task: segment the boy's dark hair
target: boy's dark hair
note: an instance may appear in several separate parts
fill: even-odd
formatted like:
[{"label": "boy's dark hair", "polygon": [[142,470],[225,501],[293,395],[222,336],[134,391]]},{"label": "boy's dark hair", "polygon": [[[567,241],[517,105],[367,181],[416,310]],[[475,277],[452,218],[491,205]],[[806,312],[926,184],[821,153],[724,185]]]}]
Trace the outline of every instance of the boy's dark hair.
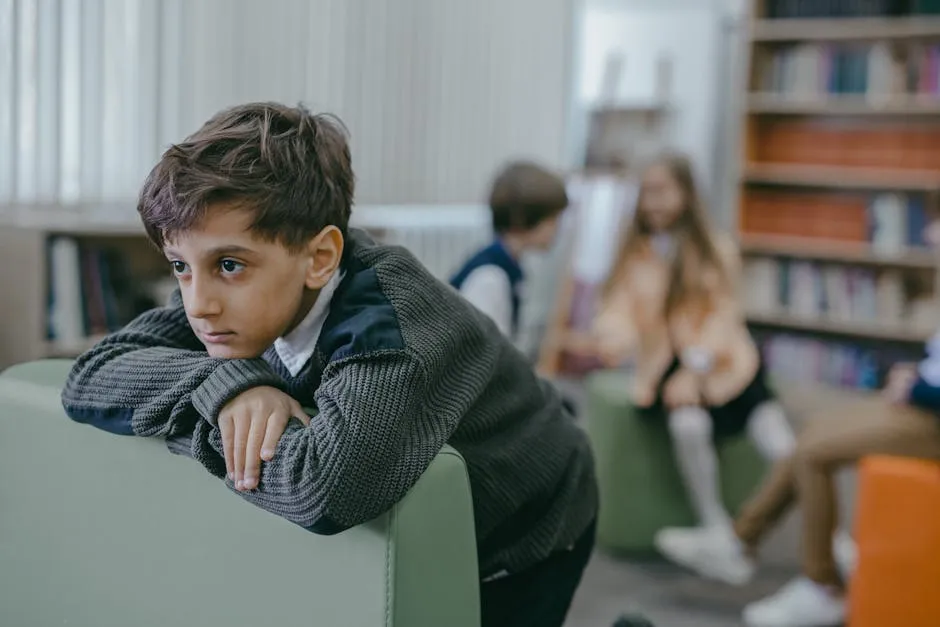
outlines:
[{"label": "boy's dark hair", "polygon": [[314,115],[302,106],[290,107],[275,103],[249,103],[221,111],[181,143],[172,145],[149,174],[139,197],[138,210],[149,238],[159,248],[176,235],[193,227],[204,217],[207,207],[214,202],[237,202],[254,213],[253,231],[266,239],[277,241],[292,250],[298,250],[324,227],[334,225],[346,234],[354,193],[354,179],[346,130],[340,119],[324,114]]},{"label": "boy's dark hair", "polygon": [[526,161],[518,161],[509,164],[500,171],[492,185],[489,202],[492,213],[493,228],[498,234],[515,230],[531,230],[540,223],[557,215],[567,207],[568,199],[564,182],[558,175],[535,163]]}]

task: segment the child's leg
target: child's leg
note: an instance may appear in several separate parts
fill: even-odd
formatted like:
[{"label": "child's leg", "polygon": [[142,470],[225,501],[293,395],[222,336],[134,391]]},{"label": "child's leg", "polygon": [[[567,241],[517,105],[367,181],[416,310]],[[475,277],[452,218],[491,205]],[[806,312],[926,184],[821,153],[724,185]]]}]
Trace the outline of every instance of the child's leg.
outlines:
[{"label": "child's leg", "polygon": [[[748,424],[748,433],[755,445],[764,457],[773,462],[779,461],[792,455],[796,445],[796,439],[791,427],[786,419],[782,406],[776,401],[769,401],[757,407],[750,417]],[[856,549],[850,533],[844,529],[837,529],[833,539],[833,552],[843,579],[847,580],[853,571],[856,558]]]},{"label": "child's leg", "polygon": [[792,454],[796,445],[796,440],[792,429],[779,402],[775,401],[767,401],[757,406],[748,418],[747,429],[748,435],[758,450],[767,460],[775,462],[785,458]]},{"label": "child's leg", "polygon": [[700,407],[683,407],[671,411],[667,419],[678,467],[691,501],[702,526],[731,534],[732,527],[731,520],[721,501],[718,473],[717,457],[712,439],[712,426],[711,417],[707,411]]},{"label": "child's leg", "polygon": [[835,416],[819,416],[809,420],[792,458],[792,472],[803,520],[803,576],[770,597],[748,606],[744,612],[746,621],[763,624],[829,624],[844,615],[844,604],[841,597],[842,580],[834,559],[832,537],[837,524],[837,507],[833,477],[837,469],[870,454],[887,454],[940,459],[940,423],[934,415],[906,405],[892,405],[877,397],[861,400],[849,406],[837,407]]},{"label": "child's leg", "polygon": [[569,550],[558,551],[528,570],[491,581],[483,582],[480,587],[482,627],[562,627],[575,592],[579,584],[594,547],[595,527],[593,523]]}]

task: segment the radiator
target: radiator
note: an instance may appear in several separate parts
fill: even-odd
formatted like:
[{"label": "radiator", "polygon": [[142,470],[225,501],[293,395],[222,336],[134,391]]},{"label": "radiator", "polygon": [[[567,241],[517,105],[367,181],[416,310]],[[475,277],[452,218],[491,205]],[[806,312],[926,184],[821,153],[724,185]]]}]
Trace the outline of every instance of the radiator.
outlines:
[{"label": "radiator", "polygon": [[490,241],[492,237],[491,223],[488,207],[480,205],[419,205],[373,206],[354,207],[350,225],[369,231],[376,239],[388,244],[400,245],[410,250],[436,278],[445,280],[475,251]]}]

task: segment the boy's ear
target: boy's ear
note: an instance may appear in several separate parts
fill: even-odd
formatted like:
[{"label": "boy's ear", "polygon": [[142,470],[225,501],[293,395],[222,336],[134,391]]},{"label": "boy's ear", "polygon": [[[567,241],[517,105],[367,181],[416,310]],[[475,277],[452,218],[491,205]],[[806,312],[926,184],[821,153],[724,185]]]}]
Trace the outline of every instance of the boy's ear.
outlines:
[{"label": "boy's ear", "polygon": [[344,240],[341,232],[337,227],[330,225],[321,230],[308,244],[308,256],[310,262],[307,269],[305,284],[308,289],[322,289],[330,279],[339,266],[341,261],[344,248]]}]

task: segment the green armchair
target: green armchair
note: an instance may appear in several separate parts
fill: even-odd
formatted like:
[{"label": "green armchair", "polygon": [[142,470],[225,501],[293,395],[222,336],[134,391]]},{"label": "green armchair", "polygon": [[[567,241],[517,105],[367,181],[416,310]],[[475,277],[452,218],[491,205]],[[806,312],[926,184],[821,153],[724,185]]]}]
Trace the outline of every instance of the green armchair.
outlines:
[{"label": "green armchair", "polygon": [[446,448],[401,502],[372,522],[334,536],[318,536],[245,502],[193,461],[169,453],[161,440],[112,435],[68,420],[60,406],[59,391],[71,364],[67,361],[51,360],[18,365],[0,374],[0,546],[0,623],[22,627],[105,627],[187,625],[206,627],[311,627],[315,626],[396,627],[479,627],[479,581],[471,497],[465,463],[456,451]]}]

